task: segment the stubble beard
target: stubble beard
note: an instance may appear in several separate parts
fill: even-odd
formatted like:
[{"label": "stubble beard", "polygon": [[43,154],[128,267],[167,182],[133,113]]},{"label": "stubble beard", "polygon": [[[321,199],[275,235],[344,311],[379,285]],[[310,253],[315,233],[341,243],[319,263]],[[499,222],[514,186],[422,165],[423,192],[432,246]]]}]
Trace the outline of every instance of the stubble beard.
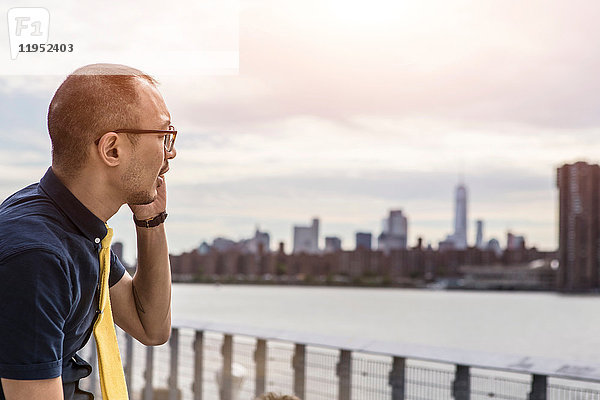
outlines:
[{"label": "stubble beard", "polygon": [[133,205],[145,205],[150,204],[158,197],[147,192],[140,191],[135,193],[131,194],[127,201],[128,204]]},{"label": "stubble beard", "polygon": [[156,199],[157,195],[153,187],[148,190],[140,190],[143,174],[143,167],[137,162],[133,162],[127,172],[122,177],[122,183],[127,193],[126,203],[132,205],[146,205],[151,203]]}]

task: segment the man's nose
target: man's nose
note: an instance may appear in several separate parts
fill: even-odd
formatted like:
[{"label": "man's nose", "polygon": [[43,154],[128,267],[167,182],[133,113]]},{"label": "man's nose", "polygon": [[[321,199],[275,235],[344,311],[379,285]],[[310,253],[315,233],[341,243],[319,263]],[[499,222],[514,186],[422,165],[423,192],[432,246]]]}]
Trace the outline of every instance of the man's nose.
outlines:
[{"label": "man's nose", "polygon": [[175,157],[177,153],[174,144],[171,150],[166,152],[166,159],[171,159],[175,158]]}]

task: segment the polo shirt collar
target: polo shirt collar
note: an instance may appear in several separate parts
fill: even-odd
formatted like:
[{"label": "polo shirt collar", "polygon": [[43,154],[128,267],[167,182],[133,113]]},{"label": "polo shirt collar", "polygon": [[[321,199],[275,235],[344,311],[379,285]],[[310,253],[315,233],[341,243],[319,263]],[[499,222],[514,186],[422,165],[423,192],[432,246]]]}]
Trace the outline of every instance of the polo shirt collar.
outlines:
[{"label": "polo shirt collar", "polygon": [[48,195],[61,210],[73,223],[81,232],[86,238],[93,242],[97,242],[96,239],[101,239],[105,237],[107,233],[106,224],[96,216],[79,201],[60,180],[54,173],[50,167],[40,181],[40,186],[44,192]]}]

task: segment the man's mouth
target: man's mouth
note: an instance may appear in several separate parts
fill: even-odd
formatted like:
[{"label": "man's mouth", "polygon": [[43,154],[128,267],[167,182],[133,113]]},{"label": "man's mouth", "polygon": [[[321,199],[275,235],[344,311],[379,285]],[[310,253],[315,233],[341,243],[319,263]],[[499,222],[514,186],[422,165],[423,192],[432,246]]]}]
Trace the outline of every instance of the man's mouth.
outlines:
[{"label": "man's mouth", "polygon": [[168,165],[160,171],[157,180],[157,187],[159,187],[163,185],[164,181],[164,174],[169,171],[169,167]]}]

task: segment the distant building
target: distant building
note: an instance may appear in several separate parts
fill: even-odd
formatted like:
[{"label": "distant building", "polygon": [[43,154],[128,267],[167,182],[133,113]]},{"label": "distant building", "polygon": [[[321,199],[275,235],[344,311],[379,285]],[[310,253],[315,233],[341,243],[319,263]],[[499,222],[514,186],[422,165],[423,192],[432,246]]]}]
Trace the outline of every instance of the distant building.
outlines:
[{"label": "distant building", "polygon": [[467,249],[468,245],[467,238],[467,187],[461,183],[456,186],[455,193],[454,234],[447,235],[446,239],[440,242],[439,243],[439,249],[442,250],[451,250],[449,249],[463,250]]},{"label": "distant building", "polygon": [[237,247],[237,243],[234,241],[226,238],[220,237],[218,237],[213,240],[212,248],[217,251],[220,252],[226,252],[231,250]]},{"label": "distant building", "polygon": [[486,246],[486,250],[492,251],[499,257],[501,256],[503,252],[499,242],[497,239],[493,238],[488,241],[488,242]]},{"label": "distant building", "polygon": [[454,250],[455,248],[455,244],[452,235],[448,235],[444,240],[438,242],[438,250],[443,252],[449,250]]},{"label": "distant building", "polygon": [[257,227],[253,238],[248,239],[241,241],[242,252],[245,253],[258,254],[263,253],[270,252],[270,235],[266,232],[261,232],[258,227]]},{"label": "distant building", "polygon": [[208,254],[211,248],[211,246],[205,241],[203,241],[200,245],[197,250],[199,254]]},{"label": "distant building", "polygon": [[371,250],[372,248],[372,234],[369,232],[357,232],[355,238],[356,236],[356,250],[361,249],[367,250]]},{"label": "distant building", "polygon": [[[497,240],[492,239],[489,246],[499,251],[499,257],[493,251],[471,248],[466,251],[436,251],[419,239],[416,246],[400,251],[392,251],[387,255],[380,251],[339,251],[323,254],[286,254],[283,242],[279,243],[279,250],[259,256],[241,253],[238,247],[223,253],[212,250],[204,255],[196,250],[176,256],[170,255],[173,279],[177,281],[212,280],[219,276],[245,276],[251,279],[262,277],[266,280],[275,280],[283,282],[292,282],[303,277],[328,277],[334,281],[349,283],[353,278],[370,276],[375,277],[387,277],[396,283],[404,285],[416,279],[426,279],[430,281],[449,278],[458,280],[461,276],[461,267],[468,266],[476,268],[471,277],[475,279],[477,285],[483,283],[496,285],[500,276],[503,288],[521,288],[532,275],[528,272],[524,275],[520,271],[507,269],[507,267],[523,267],[533,261],[530,267],[549,266],[556,272],[557,252],[541,252],[534,248],[522,252],[518,251],[520,257],[505,257],[507,252],[502,253]],[[326,241],[330,250],[339,246],[337,240],[329,237]],[[552,274],[546,272],[542,274],[552,281]],[[538,281],[532,288],[541,288]],[[497,268],[480,269],[484,266]]]},{"label": "distant building", "polygon": [[318,243],[319,237],[319,219],[313,218],[311,226],[306,227],[302,226],[294,226],[293,243],[293,253],[295,254],[300,253],[315,254],[319,253],[319,247]]},{"label": "distant building", "polygon": [[388,220],[388,229],[386,233],[395,236],[402,236],[406,238],[407,234],[408,226],[407,221],[407,217],[404,215],[402,210],[391,210]]},{"label": "distant building", "polygon": [[266,252],[270,252],[270,235],[266,232],[259,232],[257,228],[254,240],[255,240],[256,244],[256,249],[258,250],[262,247],[265,253]]},{"label": "distant building", "polygon": [[481,249],[483,249],[484,246],[483,241],[483,221],[481,220],[477,220],[476,223],[476,240],[475,244],[476,248]]},{"label": "distant building", "polygon": [[116,242],[111,245],[111,249],[116,256],[123,262],[123,243],[121,242]]},{"label": "distant building", "polygon": [[507,232],[507,244],[506,249],[509,250],[518,250],[525,249],[525,240],[524,236],[516,235],[510,232]]},{"label": "distant building", "polygon": [[129,265],[123,258],[123,243],[121,242],[114,242],[111,246],[112,251],[122,263],[129,272],[134,272],[131,270],[135,269],[135,265],[133,266]]},{"label": "distant building", "polygon": [[414,248],[413,246],[413,249],[418,250],[422,250],[423,248],[423,239],[422,237],[418,237],[417,239],[417,243],[416,244]]},{"label": "distant building", "polygon": [[326,237],[325,240],[325,253],[334,253],[341,250],[341,239],[337,237]]},{"label": "distant building", "polygon": [[387,253],[392,250],[407,249],[407,242],[408,224],[406,215],[404,215],[402,210],[391,210],[388,218],[383,221],[383,230],[378,239],[378,249]]},{"label": "distant building", "polygon": [[206,254],[210,252],[210,250],[214,250],[220,253],[235,251],[245,254],[258,254],[270,252],[270,235],[266,232],[261,232],[257,227],[254,235],[252,238],[240,240],[239,242],[226,238],[220,237],[214,239],[211,247],[204,241],[197,249],[200,254]]},{"label": "distant building", "polygon": [[456,187],[455,200],[455,228],[453,237],[456,249],[467,249],[467,190],[465,185],[460,184]]},{"label": "distant building", "polygon": [[600,250],[600,166],[588,164],[584,162],[578,162],[574,164],[566,164],[557,169],[557,185],[559,192],[559,261],[558,284],[560,290],[582,290],[599,288]]}]

